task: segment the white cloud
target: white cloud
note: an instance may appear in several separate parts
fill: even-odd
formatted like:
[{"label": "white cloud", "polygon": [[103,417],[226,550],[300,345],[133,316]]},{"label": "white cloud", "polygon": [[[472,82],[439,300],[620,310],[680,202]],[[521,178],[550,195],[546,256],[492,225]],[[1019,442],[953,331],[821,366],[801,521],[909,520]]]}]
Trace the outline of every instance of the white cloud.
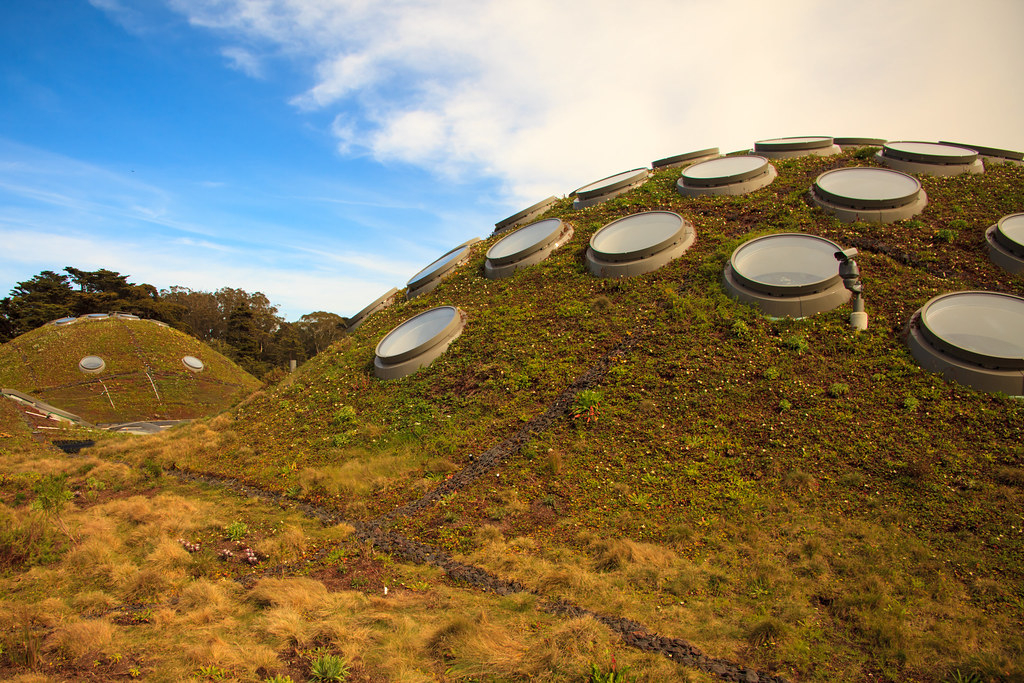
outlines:
[{"label": "white cloud", "polygon": [[253,52],[241,47],[234,46],[221,49],[221,54],[229,60],[229,65],[232,68],[242,72],[251,77],[260,79],[264,77],[262,62]]},{"label": "white cloud", "polygon": [[1024,4],[994,0],[965,3],[931,0],[822,3],[815,0],[789,0],[783,4],[749,0],[652,0],[636,3],[530,0],[433,1],[305,0],[170,0],[193,24],[270,45],[276,50],[315,61],[314,85],[291,100],[300,108],[337,110],[335,130],[341,152],[415,164],[450,177],[482,172],[500,180],[513,204],[567,191],[597,178],[679,152],[716,145],[728,150],[751,146],[759,138],[805,134],[865,135],[919,139],[958,138],[1012,148],[1024,148],[1024,135],[1018,123],[1024,96],[1014,84],[1023,65],[1012,48],[1024,19]]}]

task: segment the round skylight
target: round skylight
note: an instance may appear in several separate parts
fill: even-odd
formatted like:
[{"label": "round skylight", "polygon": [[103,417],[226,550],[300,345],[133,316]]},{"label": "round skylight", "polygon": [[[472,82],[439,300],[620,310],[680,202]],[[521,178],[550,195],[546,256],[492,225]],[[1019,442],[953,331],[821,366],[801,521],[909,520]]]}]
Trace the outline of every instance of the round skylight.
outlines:
[{"label": "round skylight", "polygon": [[684,253],[694,241],[695,233],[692,224],[676,213],[665,211],[654,211],[637,214],[616,220],[604,226],[592,236],[587,254],[588,267],[591,273],[600,277],[623,277],[636,275],[656,270]]},{"label": "round skylight", "polygon": [[714,147],[681,154],[661,159],[652,162],[652,168],[656,170],[667,168],[678,167],[718,157],[721,154],[719,148]]},{"label": "round skylight", "polygon": [[911,176],[898,171],[873,167],[854,167],[831,170],[819,175],[811,189],[812,199],[816,204],[846,222],[861,220],[877,222],[889,222],[909,218],[922,210],[927,202],[926,196],[919,182]]},{"label": "round skylight", "polygon": [[500,232],[526,223],[538,216],[545,211],[552,205],[557,202],[557,197],[551,196],[495,224],[495,232]]},{"label": "round skylight", "polygon": [[966,291],[937,296],[927,302],[912,319],[908,341],[914,356],[924,368],[939,372],[950,379],[984,391],[1024,395],[1024,298],[1007,294],[976,291]]},{"label": "round skylight", "polygon": [[428,365],[445,351],[453,340],[460,335],[465,323],[465,317],[459,309],[451,306],[442,306],[420,313],[391,330],[378,344],[375,351],[375,375],[382,379],[392,379],[405,376],[424,366]]},{"label": "round skylight", "polygon": [[79,369],[83,372],[91,374],[96,374],[102,372],[105,368],[105,363],[103,359],[97,356],[86,356],[79,361]]},{"label": "round skylight", "polygon": [[127,313],[114,313],[115,317],[120,319],[133,320],[140,320],[140,317],[136,315]]},{"label": "round skylight", "polygon": [[841,148],[850,147],[875,146],[880,147],[886,143],[886,139],[865,137],[834,137],[833,142]]},{"label": "round skylight", "polygon": [[1020,163],[1024,162],[1024,152],[994,148],[986,146],[980,146],[972,144],[963,144],[945,141],[940,142],[944,145],[950,145],[972,149],[976,151],[984,157],[990,157],[996,161]]},{"label": "round skylight", "polygon": [[716,158],[695,164],[684,170],[676,185],[677,191],[685,196],[693,196],[702,194],[733,195],[745,194],[769,185],[777,175],[775,169],[765,157],[753,155]]},{"label": "round skylight", "polygon": [[111,316],[107,313],[94,313],[92,314],[88,314],[82,317],[87,320],[97,320],[106,319]]},{"label": "round skylight", "polygon": [[880,161],[891,168],[909,173],[923,173],[935,175],[954,175],[962,173],[982,173],[984,169],[978,154],[974,149],[947,144],[911,141],[896,141],[885,144],[877,156]]},{"label": "round skylight", "polygon": [[990,257],[993,262],[1009,272],[1014,273],[1024,272],[1024,213],[1015,213],[1003,217],[986,231]]},{"label": "round skylight", "polygon": [[419,295],[430,291],[446,277],[452,274],[455,268],[469,258],[471,250],[469,245],[460,245],[442,256],[420,271],[407,282],[407,300]]},{"label": "round skylight", "polygon": [[78,318],[73,316],[68,317],[64,317],[53,321],[53,325],[57,326],[61,326],[73,324],[75,322],[77,322]]},{"label": "round skylight", "polygon": [[781,233],[753,239],[741,245],[734,251],[723,275],[725,287],[735,298],[757,305],[768,315],[803,317],[835,308],[849,299],[850,293],[842,284],[835,255],[843,248],[829,240],[812,235],[793,233]]},{"label": "round skylight", "polygon": [[347,321],[345,331],[348,333],[352,332],[361,325],[368,316],[389,306],[394,300],[395,296],[398,292],[397,288],[392,288],[362,309]]},{"label": "round skylight", "polygon": [[762,140],[755,143],[754,152],[760,155],[773,159],[790,158],[809,155],[825,156],[838,153],[842,150],[834,142],[832,137],[824,136],[805,136],[803,137],[791,137]]},{"label": "round skylight", "polygon": [[194,372],[199,372],[203,370],[205,366],[201,360],[191,355],[187,355],[182,358],[182,361],[186,368]]},{"label": "round skylight", "polygon": [[615,197],[643,183],[649,175],[649,170],[645,168],[637,168],[604,178],[575,190],[576,199],[574,201],[573,208],[578,209],[588,207]]},{"label": "round skylight", "polygon": [[515,270],[539,263],[555,249],[565,243],[573,235],[572,228],[559,219],[554,218],[540,221],[519,229],[498,241],[488,250],[485,265],[485,275],[492,279],[499,279],[511,275]]}]

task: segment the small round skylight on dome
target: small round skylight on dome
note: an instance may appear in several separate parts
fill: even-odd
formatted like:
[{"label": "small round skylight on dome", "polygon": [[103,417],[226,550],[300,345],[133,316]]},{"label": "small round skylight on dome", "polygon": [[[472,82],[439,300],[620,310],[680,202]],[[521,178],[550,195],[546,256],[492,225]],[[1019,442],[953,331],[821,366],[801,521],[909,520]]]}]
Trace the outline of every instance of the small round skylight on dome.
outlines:
[{"label": "small round skylight on dome", "polygon": [[763,156],[748,155],[717,158],[695,164],[684,170],[676,184],[677,191],[684,196],[693,196],[705,194],[722,195],[742,195],[769,185],[778,175],[773,165]]},{"label": "small round skylight on dome", "polygon": [[945,378],[987,392],[1000,392],[1011,395],[1024,395],[1024,298],[1007,294],[979,291],[966,291],[940,295],[931,299],[913,315],[909,328],[908,343],[917,362],[926,369],[942,373]]},{"label": "small round skylight on dome", "polygon": [[573,209],[582,209],[609,200],[642,184],[651,175],[648,168],[637,168],[604,178],[584,186],[574,191],[575,199],[573,205]]},{"label": "small round skylight on dome", "polygon": [[885,223],[909,218],[921,212],[927,203],[927,197],[918,180],[899,171],[874,167],[852,167],[832,170],[819,175],[811,189],[811,198],[815,204],[845,222],[863,221]]},{"label": "small round skylight on dome", "polygon": [[676,168],[716,158],[720,156],[720,151],[718,147],[713,147],[668,157],[654,161],[651,166],[653,170],[661,170],[667,168]]},{"label": "small round skylight on dome", "polygon": [[445,352],[450,344],[461,334],[465,324],[465,315],[458,309],[452,306],[441,306],[421,313],[407,320],[390,331],[375,347],[374,374],[381,379],[394,379],[406,376],[427,365]]},{"label": "small round skylight on dome", "polygon": [[1024,273],[1024,213],[1015,213],[1003,217],[986,231],[986,238],[988,245],[990,259],[1005,270],[1012,273]]},{"label": "small round skylight on dome", "polygon": [[600,277],[627,277],[655,271],[681,255],[692,245],[695,239],[695,230],[691,223],[678,214],[666,211],[653,211],[620,218],[604,226],[592,236],[586,257],[588,268],[593,275]]},{"label": "small round skylight on dome", "polygon": [[109,313],[93,313],[82,316],[83,319],[92,321],[97,320],[102,320],[110,318]]},{"label": "small round skylight on dome", "polygon": [[454,273],[456,267],[466,262],[469,258],[471,251],[469,243],[457,247],[446,253],[413,276],[407,283],[407,292],[406,299],[410,300],[415,297],[433,290],[444,279]]},{"label": "small round skylight on dome", "polygon": [[834,309],[847,301],[851,296],[840,277],[835,253],[842,251],[841,247],[832,241],[812,235],[797,233],[780,233],[750,240],[739,246],[733,253],[723,275],[723,282],[726,289],[735,299],[758,306],[767,315],[799,318]]},{"label": "small round skylight on dome", "polygon": [[350,333],[356,330],[365,320],[369,316],[391,305],[395,300],[399,290],[392,288],[373,301],[349,319],[346,324],[345,332]]},{"label": "small round skylight on dome", "polygon": [[201,372],[205,367],[204,363],[199,359],[191,355],[187,355],[182,358],[183,365],[189,370],[193,372]]},{"label": "small round skylight on dome", "polygon": [[754,152],[759,155],[772,159],[784,159],[811,155],[820,156],[827,156],[841,152],[839,146],[835,144],[832,137],[824,136],[805,136],[801,137],[790,137],[762,140],[755,143]]},{"label": "small round skylight on dome", "polygon": [[97,374],[101,372],[105,369],[105,363],[103,359],[97,356],[86,356],[79,361],[79,368],[82,372],[90,374]]},{"label": "small round skylight on dome", "polygon": [[556,249],[567,242],[573,236],[573,230],[568,224],[557,218],[553,218],[540,221],[514,231],[497,242],[488,250],[484,268],[485,276],[491,279],[500,279],[511,276],[515,271],[541,262]]},{"label": "small round skylight on dome", "polygon": [[64,326],[72,324],[78,321],[78,318],[74,316],[68,316],[70,317],[65,317],[54,320],[52,324],[56,326]]},{"label": "small round skylight on dome", "polygon": [[557,197],[551,196],[495,224],[495,233],[501,232],[528,223],[540,215],[557,202]]},{"label": "small round skylight on dome", "polygon": [[969,148],[946,144],[914,141],[896,141],[886,143],[876,157],[883,164],[896,170],[908,173],[921,173],[942,176],[958,175],[964,173],[980,174],[985,170],[977,151]]},{"label": "small round skylight on dome", "polygon": [[136,315],[127,313],[121,313],[119,312],[114,314],[114,318],[129,320],[140,320],[140,317]]}]

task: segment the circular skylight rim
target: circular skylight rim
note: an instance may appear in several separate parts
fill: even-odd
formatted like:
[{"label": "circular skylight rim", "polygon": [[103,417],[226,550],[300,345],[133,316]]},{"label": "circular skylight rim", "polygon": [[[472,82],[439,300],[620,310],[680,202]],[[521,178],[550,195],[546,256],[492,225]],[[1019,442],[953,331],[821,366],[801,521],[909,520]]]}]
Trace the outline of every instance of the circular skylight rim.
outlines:
[{"label": "circular skylight rim", "polygon": [[109,319],[111,317],[109,313],[92,313],[81,316],[81,318],[89,321]]},{"label": "circular skylight rim", "polygon": [[181,359],[184,366],[189,370],[193,372],[202,372],[205,368],[205,364],[198,358],[190,355],[186,355]]},{"label": "circular skylight rim", "polygon": [[1004,293],[975,290],[968,290],[942,294],[932,298],[921,308],[917,315],[918,327],[923,337],[933,348],[961,361],[965,361],[984,368],[999,370],[1017,370],[1024,369],[1024,349],[1017,355],[1011,356],[997,355],[968,348],[950,340],[930,325],[929,317],[933,312],[951,308],[949,302],[957,298],[976,297],[982,296],[993,301],[1008,302],[1020,309],[1020,317],[1024,320],[1024,297]]},{"label": "circular skylight rim", "polygon": [[650,170],[645,167],[640,167],[609,176],[588,184],[577,189],[574,194],[582,201],[599,198],[642,181],[649,177]]},{"label": "circular skylight rim", "polygon": [[[812,186],[812,191],[821,200],[842,208],[855,210],[862,209],[891,209],[904,207],[914,203],[920,195],[922,190],[921,183],[911,175],[893,169],[873,167],[848,167],[827,171],[819,175]],[[855,197],[828,190],[823,187],[821,182],[844,175],[849,176],[855,174],[872,175],[878,177],[890,177],[897,178],[901,183],[911,182],[914,188],[912,191],[884,198],[871,198]]]},{"label": "circular skylight rim", "polygon": [[797,136],[789,137],[768,139],[755,142],[754,151],[779,152],[802,151],[826,149],[835,144],[833,138],[828,136]]},{"label": "circular skylight rim", "polygon": [[[557,241],[564,232],[565,228],[564,222],[556,217],[539,221],[517,229],[507,235],[490,247],[486,255],[487,260],[496,266],[506,265],[520,261],[544,249]],[[517,237],[522,238],[528,232],[536,232],[542,236],[512,252],[500,253],[503,244],[507,248]]]},{"label": "circular skylight rim", "polygon": [[496,231],[500,231],[514,226],[520,222],[528,219],[530,216],[539,214],[558,201],[554,195],[549,197],[526,208],[496,223],[495,226]]},{"label": "circular skylight rim", "polygon": [[447,252],[417,273],[407,282],[407,287],[410,292],[421,288],[434,280],[439,279],[462,263],[469,256],[471,248],[469,245],[461,245]]},{"label": "circular skylight rim", "polygon": [[[661,252],[682,241],[694,233],[693,225],[679,214],[671,211],[652,211],[634,214],[617,219],[605,225],[592,235],[589,246],[594,255],[604,261],[615,263],[629,262],[643,260]],[[605,251],[595,245],[601,244],[602,238],[607,238],[620,230],[631,221],[635,222],[659,215],[670,216],[678,222],[678,226],[672,234],[642,246],[624,251]]]},{"label": "circular skylight rim", "polygon": [[742,259],[746,250],[755,249],[767,241],[789,238],[797,238],[825,246],[830,253],[830,257],[834,262],[834,252],[844,251],[839,245],[825,238],[805,233],[776,233],[748,240],[734,250],[729,261],[733,278],[741,285],[760,293],[780,297],[798,296],[815,293],[827,290],[841,281],[838,270],[838,261],[835,262],[835,270],[828,276],[814,282],[792,285],[769,283],[759,280],[752,276],[744,275],[742,269],[737,266],[737,261]]},{"label": "circular skylight rim", "polygon": [[1005,230],[1006,224],[1012,222],[1024,221],[1024,212],[1005,215],[997,221],[993,235],[994,239],[1005,249],[1014,255],[1019,257],[1024,258],[1024,240],[1018,240],[1009,235]]},{"label": "circular skylight rim", "polygon": [[[758,155],[747,155],[724,157],[713,159],[695,164],[682,171],[681,176],[682,181],[686,187],[703,188],[711,188],[740,183],[760,177],[771,172],[772,166],[768,158]],[[692,174],[701,167],[707,168],[719,164],[724,160],[732,161],[736,159],[760,160],[760,164],[754,168],[729,175],[710,177],[696,177]]]},{"label": "circular skylight rim", "polygon": [[[939,165],[969,165],[978,159],[979,155],[977,151],[971,148],[954,145],[921,141],[894,141],[885,143],[881,152],[882,156],[905,162]],[[922,145],[934,150],[930,152],[900,147],[900,145]],[[950,151],[940,151],[941,147]]]},{"label": "circular skylight rim", "polygon": [[105,361],[100,356],[90,355],[82,358],[79,362],[78,366],[80,371],[89,374],[97,374],[103,372],[106,367]]},{"label": "circular skylight rim", "polygon": [[1024,152],[976,145],[945,141],[940,141],[940,144],[966,148],[973,150],[984,156],[988,156],[1016,161],[1024,161]]},{"label": "circular skylight rim", "polygon": [[884,145],[888,140],[880,138],[858,137],[833,137],[834,144],[841,146],[875,146],[879,147]]},{"label": "circular skylight rim", "polygon": [[362,322],[363,319],[374,312],[391,297],[395,296],[398,292],[397,288],[393,287],[366,306],[346,321],[346,328],[350,329]]},{"label": "circular skylight rim", "polygon": [[[385,364],[395,364],[403,362],[425,353],[434,347],[451,340],[455,334],[462,326],[462,312],[456,307],[447,305],[433,308],[422,312],[406,320],[395,327],[379,341],[375,348],[375,357]],[[417,323],[424,324],[424,319],[432,316],[437,317],[438,313],[443,311],[448,314],[448,318],[441,327],[427,338],[411,347],[389,352],[388,345],[395,344],[403,333],[407,334],[414,329]]]},{"label": "circular skylight rim", "polygon": [[720,149],[716,147],[698,150],[668,157],[654,161],[651,165],[653,169],[659,169],[679,165],[694,160],[701,159],[705,157],[720,155]]},{"label": "circular skylight rim", "polygon": [[64,326],[72,324],[78,321],[78,318],[75,316],[67,316],[55,320],[51,323],[56,326]]}]

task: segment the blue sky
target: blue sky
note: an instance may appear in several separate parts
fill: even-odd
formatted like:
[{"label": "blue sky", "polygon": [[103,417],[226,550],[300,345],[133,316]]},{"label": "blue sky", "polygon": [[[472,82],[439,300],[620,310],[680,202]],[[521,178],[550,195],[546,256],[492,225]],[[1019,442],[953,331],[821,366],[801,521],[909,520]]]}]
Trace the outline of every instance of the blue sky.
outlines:
[{"label": "blue sky", "polygon": [[768,137],[816,134],[931,140],[946,139],[1024,150],[1024,90],[1016,86],[1024,65],[1018,42],[1024,7],[1018,0],[863,2],[708,0],[645,0],[633,3],[532,0],[395,0],[379,4],[360,0],[38,0],[0,3],[0,294],[43,269],[106,267],[160,287],[179,285],[208,290],[229,286],[265,292],[289,320],[318,309],[349,315],[463,240],[488,236],[495,222],[536,201],[665,156],[716,145],[729,152]]}]

